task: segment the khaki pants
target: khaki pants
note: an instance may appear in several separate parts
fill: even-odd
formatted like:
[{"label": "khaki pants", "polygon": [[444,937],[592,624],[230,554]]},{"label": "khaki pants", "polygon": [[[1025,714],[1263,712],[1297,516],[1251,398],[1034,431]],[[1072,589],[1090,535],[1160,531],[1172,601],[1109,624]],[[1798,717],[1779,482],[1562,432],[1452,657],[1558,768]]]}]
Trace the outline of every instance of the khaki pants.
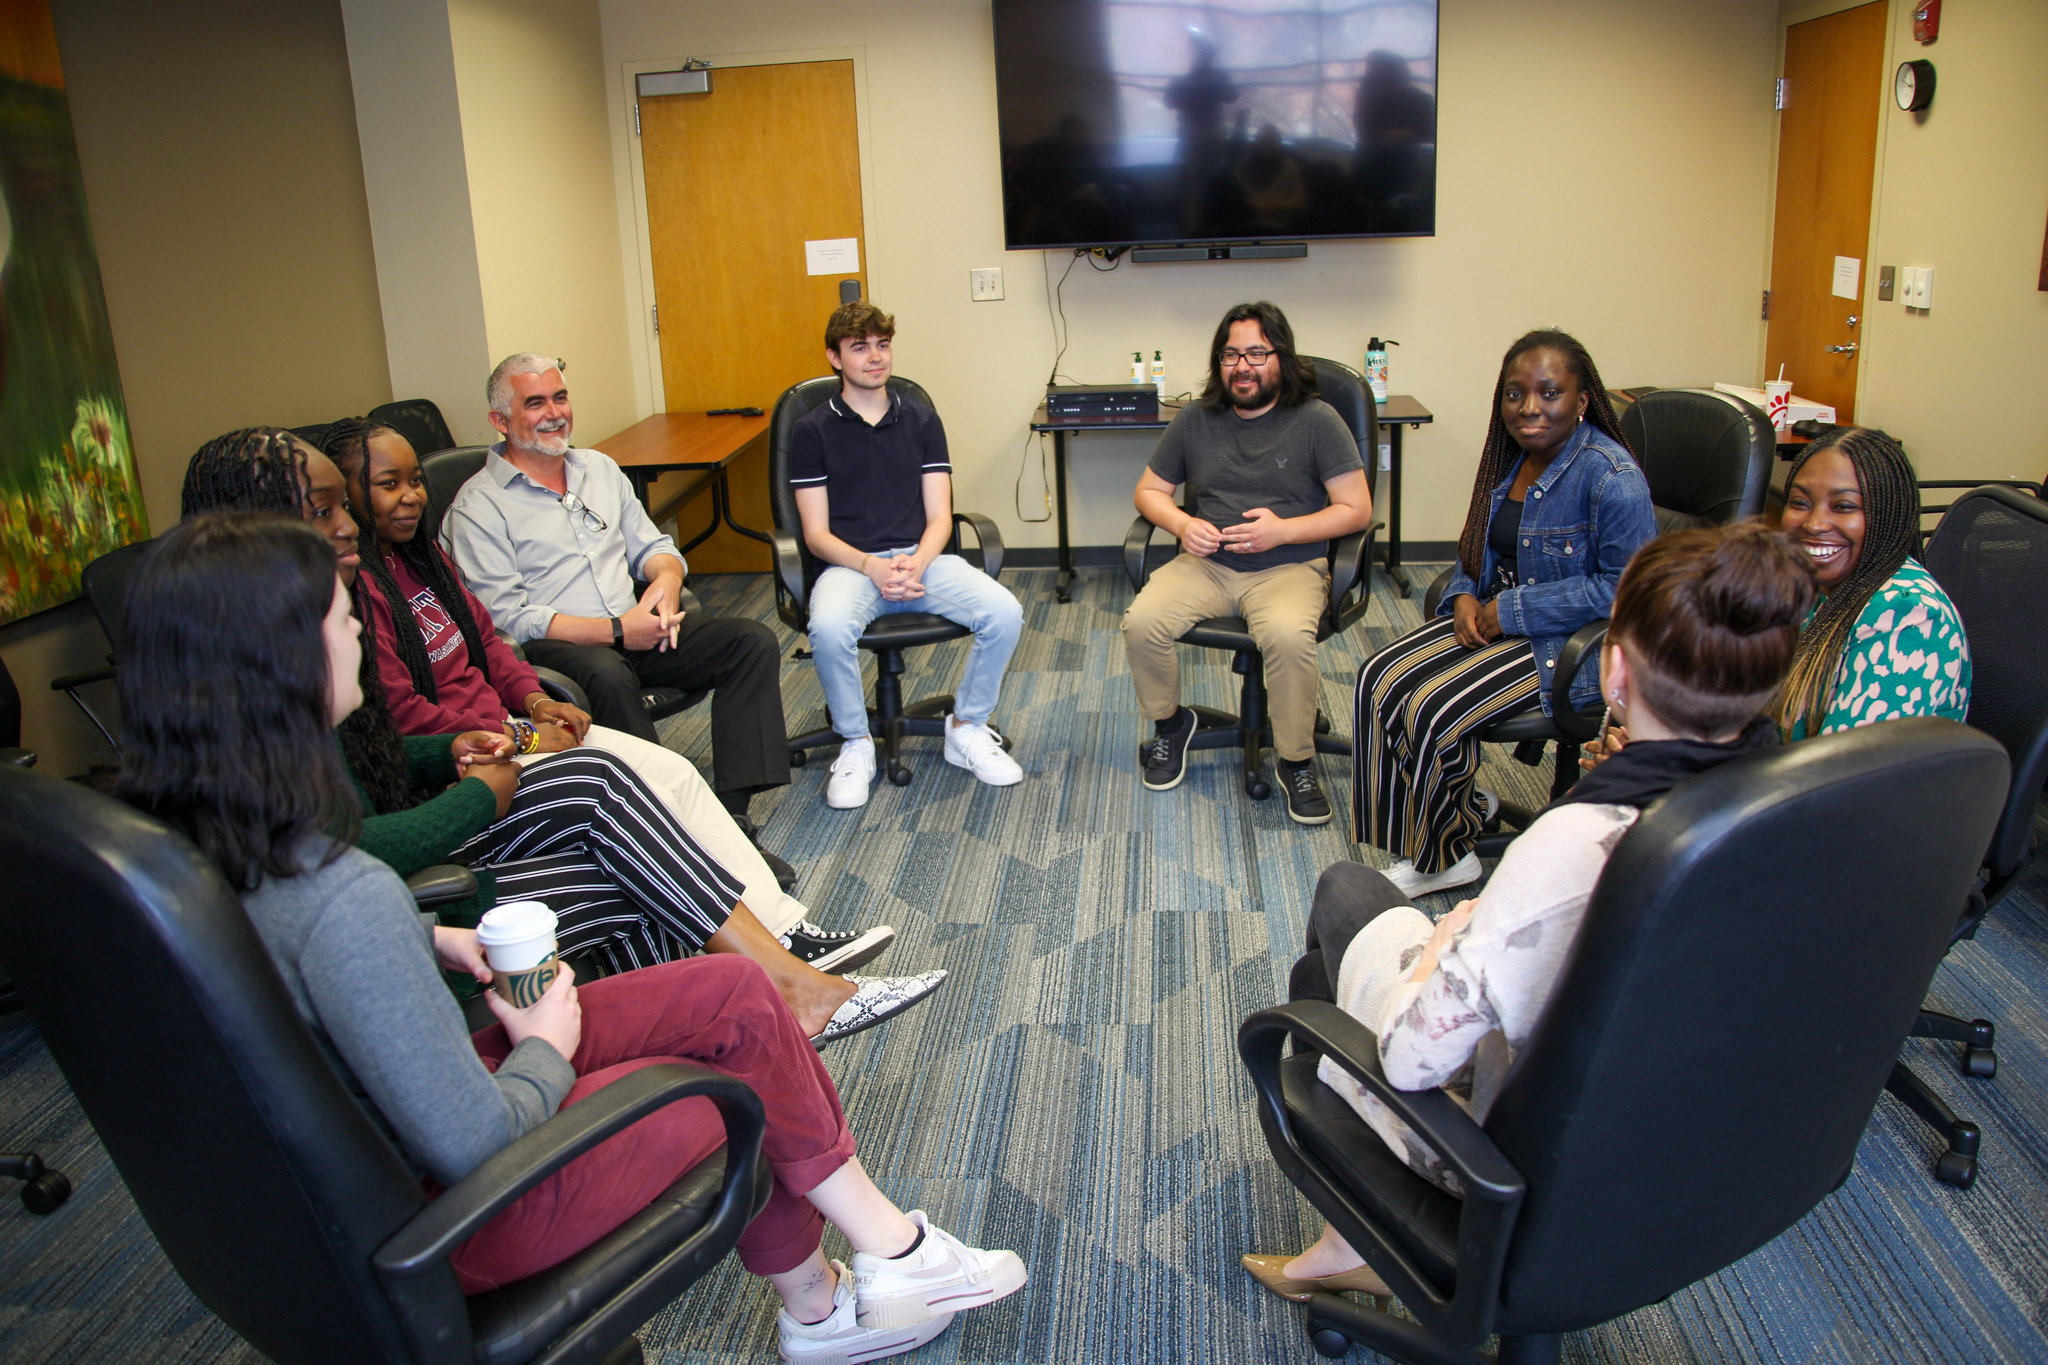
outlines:
[{"label": "khaki pants", "polygon": [[1280,758],[1294,763],[1311,758],[1318,695],[1317,628],[1328,602],[1329,576],[1322,560],[1241,573],[1219,562],[1221,554],[1207,558],[1183,553],[1155,571],[1126,614],[1122,626],[1130,670],[1142,714],[1153,722],[1168,719],[1180,704],[1178,636],[1197,621],[1217,616],[1242,616],[1264,659],[1264,674],[1269,695],[1274,749]]}]

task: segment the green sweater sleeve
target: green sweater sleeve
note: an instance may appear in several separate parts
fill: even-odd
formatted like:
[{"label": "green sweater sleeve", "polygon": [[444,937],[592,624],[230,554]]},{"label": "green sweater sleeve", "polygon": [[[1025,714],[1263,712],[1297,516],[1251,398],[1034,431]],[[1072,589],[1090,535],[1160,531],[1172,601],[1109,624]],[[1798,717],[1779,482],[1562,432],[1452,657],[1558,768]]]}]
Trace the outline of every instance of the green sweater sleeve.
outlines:
[{"label": "green sweater sleeve", "polygon": [[457,774],[452,754],[452,735],[423,735],[401,737],[410,782],[413,788],[438,791],[455,782]]}]

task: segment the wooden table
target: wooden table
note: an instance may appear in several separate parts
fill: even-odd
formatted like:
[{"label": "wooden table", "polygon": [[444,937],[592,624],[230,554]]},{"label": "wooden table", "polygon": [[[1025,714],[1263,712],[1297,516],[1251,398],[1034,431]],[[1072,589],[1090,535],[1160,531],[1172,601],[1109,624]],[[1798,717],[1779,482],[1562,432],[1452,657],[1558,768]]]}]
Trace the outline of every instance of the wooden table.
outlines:
[{"label": "wooden table", "polygon": [[[697,470],[709,473],[708,486],[713,499],[713,516],[708,528],[679,548],[686,554],[724,524],[739,534],[770,544],[769,535],[733,521],[726,469],[768,433],[769,417],[688,413],[657,413],[597,443],[595,447],[613,458],[633,482],[637,496],[646,504],[655,481],[668,472]],[[693,497],[699,489],[692,489],[672,506]]]}]

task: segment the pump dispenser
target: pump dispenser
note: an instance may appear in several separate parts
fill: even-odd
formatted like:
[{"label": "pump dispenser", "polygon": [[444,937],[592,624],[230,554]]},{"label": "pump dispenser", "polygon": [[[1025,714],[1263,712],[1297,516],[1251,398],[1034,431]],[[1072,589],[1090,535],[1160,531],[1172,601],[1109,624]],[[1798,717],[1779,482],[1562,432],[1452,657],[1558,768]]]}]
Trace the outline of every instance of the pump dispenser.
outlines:
[{"label": "pump dispenser", "polygon": [[1161,351],[1156,350],[1149,367],[1149,381],[1156,388],[1159,398],[1163,401],[1166,395],[1165,365]]},{"label": "pump dispenser", "polygon": [[1130,375],[1130,382],[1134,385],[1143,384],[1148,382],[1145,362],[1140,351],[1134,351],[1131,364]]},{"label": "pump dispenser", "polygon": [[1388,397],[1388,355],[1385,347],[1401,344],[1396,341],[1390,340],[1383,342],[1377,336],[1369,340],[1365,356],[1366,378],[1376,404],[1385,404]]}]

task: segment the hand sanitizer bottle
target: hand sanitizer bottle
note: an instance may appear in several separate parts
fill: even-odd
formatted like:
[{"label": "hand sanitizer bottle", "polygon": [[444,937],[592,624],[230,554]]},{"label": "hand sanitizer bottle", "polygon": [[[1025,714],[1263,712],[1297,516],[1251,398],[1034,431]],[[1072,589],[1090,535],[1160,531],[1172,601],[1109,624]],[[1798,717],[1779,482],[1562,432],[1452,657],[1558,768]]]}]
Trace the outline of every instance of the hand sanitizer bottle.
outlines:
[{"label": "hand sanitizer bottle", "polygon": [[1153,384],[1161,401],[1166,398],[1166,370],[1161,351],[1156,350],[1149,366],[1149,382]]},{"label": "hand sanitizer bottle", "polygon": [[1134,350],[1130,373],[1130,383],[1134,385],[1147,383],[1146,366],[1141,352]]}]

